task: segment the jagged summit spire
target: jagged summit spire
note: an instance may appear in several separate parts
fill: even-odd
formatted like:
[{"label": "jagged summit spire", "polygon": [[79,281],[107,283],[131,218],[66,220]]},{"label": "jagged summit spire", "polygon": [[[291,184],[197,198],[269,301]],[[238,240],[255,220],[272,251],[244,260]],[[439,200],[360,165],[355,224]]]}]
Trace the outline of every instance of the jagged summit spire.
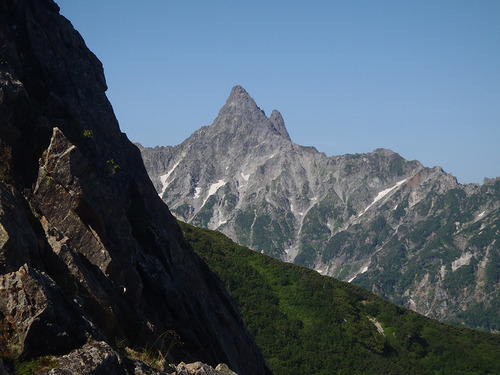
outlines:
[{"label": "jagged summit spire", "polygon": [[240,85],[237,85],[232,88],[229,98],[246,97],[250,98],[251,100],[250,96],[246,90]]},{"label": "jagged summit spire", "polygon": [[[242,86],[236,84],[232,89],[230,94],[225,104],[220,111],[218,117],[213,125],[224,123],[224,127],[230,124],[234,131],[248,124],[252,124],[255,129],[259,129],[259,126],[263,126],[283,137],[290,140],[283,118],[279,111],[274,110],[268,118],[263,110],[258,107],[255,101]],[[263,131],[261,127],[259,131]]]},{"label": "jagged summit spire", "polygon": [[241,106],[252,108],[254,107],[258,109],[255,101],[242,86],[236,84],[232,89],[230,94],[226,102],[226,106],[234,106],[243,107]]},{"label": "jagged summit spire", "polygon": [[285,126],[284,120],[281,114],[278,110],[273,110],[269,118],[271,122],[272,128],[275,131],[282,136],[288,139],[289,140],[291,140],[287,130]]}]

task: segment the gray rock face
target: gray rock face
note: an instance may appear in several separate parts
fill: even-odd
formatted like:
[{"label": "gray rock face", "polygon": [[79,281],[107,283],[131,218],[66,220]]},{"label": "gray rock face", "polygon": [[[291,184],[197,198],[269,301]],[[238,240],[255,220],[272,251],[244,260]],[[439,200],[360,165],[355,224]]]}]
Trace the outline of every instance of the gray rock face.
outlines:
[{"label": "gray rock face", "polygon": [[105,96],[106,85],[101,65],[68,21],[59,15],[59,9],[52,0],[8,0],[0,3],[0,341],[0,371],[9,371],[12,359],[28,360],[43,355],[58,355],[61,365],[79,362],[82,368],[53,373],[132,373],[115,349],[119,342],[139,352],[147,347],[162,351],[161,337],[167,332],[176,332],[183,344],[169,350],[166,360],[174,362],[199,360],[212,365],[223,362],[242,374],[260,374],[269,373],[259,350],[248,333],[234,304],[221,283],[186,243],[175,220],[158,196],[146,173],[139,152],[120,131],[111,107]]},{"label": "gray rock face", "polygon": [[133,372],[129,372],[116,352],[105,342],[94,342],[86,344],[81,348],[77,349],[66,355],[60,356],[57,360],[57,367],[46,372],[43,374],[50,375],[67,375],[90,374],[107,374],[126,375],[133,374]]},{"label": "gray rock face", "polygon": [[64,353],[68,347],[75,347],[84,343],[86,338],[83,332],[91,327],[85,327],[85,322],[80,321],[77,310],[69,303],[53,281],[45,274],[25,264],[17,271],[0,276],[0,297],[2,301],[1,314],[6,318],[4,334],[15,332],[16,334],[11,335],[6,348],[21,359],[40,355]]},{"label": "gray rock face", "polygon": [[224,364],[218,364],[215,369],[210,366],[200,362],[196,362],[188,364],[181,363],[176,367],[176,371],[174,375],[238,375],[232,371]]},{"label": "gray rock face", "polygon": [[[425,168],[417,161],[408,161],[390,150],[378,149],[371,153],[328,157],[312,147],[299,146],[291,141],[281,115],[275,110],[268,119],[242,87],[236,85],[212,125],[198,130],[180,145],[173,147],[140,148],[145,165],[158,193],[178,218],[190,223],[222,232],[241,244],[281,259],[310,267],[321,273],[359,284],[398,303],[432,317],[485,329],[500,330],[500,321],[494,317],[498,311],[499,274],[495,265],[499,258],[499,180],[486,181],[484,185],[462,185],[439,167]],[[479,314],[483,323],[477,324]]]},{"label": "gray rock face", "polygon": [[224,364],[218,364],[215,368],[202,362],[186,363],[182,362],[176,366],[171,365],[163,371],[152,368],[138,361],[134,361],[126,358],[121,358],[105,341],[94,341],[85,344],[82,348],[76,349],[65,355],[60,356],[53,360],[55,367],[46,371],[37,372],[43,375],[95,375],[99,374],[130,375],[237,375]]}]

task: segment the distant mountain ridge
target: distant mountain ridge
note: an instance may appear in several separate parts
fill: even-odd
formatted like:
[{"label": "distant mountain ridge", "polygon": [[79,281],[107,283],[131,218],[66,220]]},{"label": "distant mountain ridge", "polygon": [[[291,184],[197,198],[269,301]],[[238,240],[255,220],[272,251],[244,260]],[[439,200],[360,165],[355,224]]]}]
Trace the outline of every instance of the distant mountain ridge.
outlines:
[{"label": "distant mountain ridge", "polygon": [[177,217],[192,224],[221,231],[240,244],[281,259],[310,267],[325,275],[356,283],[393,301],[432,317],[487,330],[499,331],[500,235],[499,218],[500,196],[500,179],[486,179],[484,184],[459,184],[455,178],[438,167],[427,168],[417,161],[408,161],[390,150],[378,149],[371,153],[328,157],[313,147],[303,147],[292,142],[280,113],[275,110],[268,118],[241,86],[235,86],[211,127],[202,127],[178,146],[147,148],[139,146],[147,170],[157,191]]}]

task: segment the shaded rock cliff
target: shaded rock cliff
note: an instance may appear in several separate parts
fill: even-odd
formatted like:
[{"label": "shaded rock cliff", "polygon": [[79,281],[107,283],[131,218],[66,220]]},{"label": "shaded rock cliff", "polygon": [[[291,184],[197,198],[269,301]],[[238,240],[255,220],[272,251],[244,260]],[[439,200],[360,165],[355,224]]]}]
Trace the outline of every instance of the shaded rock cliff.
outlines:
[{"label": "shaded rock cliff", "polygon": [[[66,19],[59,15],[59,7],[51,0],[8,0],[0,2],[0,355],[7,362],[15,359],[24,360],[43,355],[72,355],[79,359],[82,349],[105,345],[116,356],[113,365],[117,373],[134,373],[133,366],[111,349],[120,346],[139,351],[149,347],[156,351],[170,345],[162,339],[166,332],[175,332],[182,342],[162,354],[170,361],[202,361],[214,366],[223,362],[239,374],[264,374],[269,372],[259,351],[243,324],[236,308],[220,281],[186,243],[175,220],[158,196],[146,173],[139,151],[120,130],[112,109],[105,95],[106,85],[101,63],[86,47],[83,40]],[[102,374],[102,370],[84,370]]]},{"label": "shaded rock cliff", "polygon": [[487,180],[483,185],[474,184],[462,185],[439,167],[427,168],[417,161],[408,161],[390,150],[378,149],[370,153],[341,155],[328,157],[314,148],[299,146],[291,141],[280,114],[275,110],[268,119],[244,89],[236,85],[211,126],[201,128],[176,147],[140,148],[147,170],[158,192],[176,216],[192,224],[221,231],[240,244],[281,259],[312,268],[323,274],[358,284],[395,302],[431,317],[493,331],[500,331],[499,309],[500,275],[498,264],[500,257],[500,179]]}]

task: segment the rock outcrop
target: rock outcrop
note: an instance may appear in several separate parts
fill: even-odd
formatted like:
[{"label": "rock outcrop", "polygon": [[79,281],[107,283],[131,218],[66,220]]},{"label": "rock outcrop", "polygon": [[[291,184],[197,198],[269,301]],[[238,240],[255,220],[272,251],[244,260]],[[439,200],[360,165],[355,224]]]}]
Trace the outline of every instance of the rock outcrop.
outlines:
[{"label": "rock outcrop", "polygon": [[487,330],[499,330],[498,309],[500,274],[496,265],[500,257],[500,179],[488,180],[481,186],[476,184],[460,185],[453,176],[444,172],[440,167],[426,168],[417,161],[408,161],[390,150],[378,149],[370,153],[328,157],[314,148],[299,146],[291,141],[280,113],[274,110],[269,119],[243,88],[236,85],[211,126],[199,129],[181,144],[174,147],[140,148],[147,170],[159,194],[179,219],[200,226],[221,231],[240,244],[284,260],[310,267],[321,273],[358,284],[395,302],[432,317]]},{"label": "rock outcrop", "polygon": [[[200,361],[214,366],[223,362],[240,374],[264,374],[269,372],[259,351],[243,324],[236,308],[220,281],[186,243],[175,220],[158,196],[148,177],[138,150],[120,130],[111,106],[105,95],[106,85],[101,63],[86,47],[83,40],[66,19],[59,15],[59,9],[52,0],[8,0],[0,2],[0,358],[0,371],[11,369],[12,360],[21,361],[44,355],[57,355],[59,363],[82,362],[84,367],[72,373],[130,373],[127,363],[116,350],[125,346],[137,351],[153,348],[174,363]],[[171,341],[165,342],[165,332],[175,332],[179,341],[169,348]],[[51,373],[66,373],[54,369]]]}]

